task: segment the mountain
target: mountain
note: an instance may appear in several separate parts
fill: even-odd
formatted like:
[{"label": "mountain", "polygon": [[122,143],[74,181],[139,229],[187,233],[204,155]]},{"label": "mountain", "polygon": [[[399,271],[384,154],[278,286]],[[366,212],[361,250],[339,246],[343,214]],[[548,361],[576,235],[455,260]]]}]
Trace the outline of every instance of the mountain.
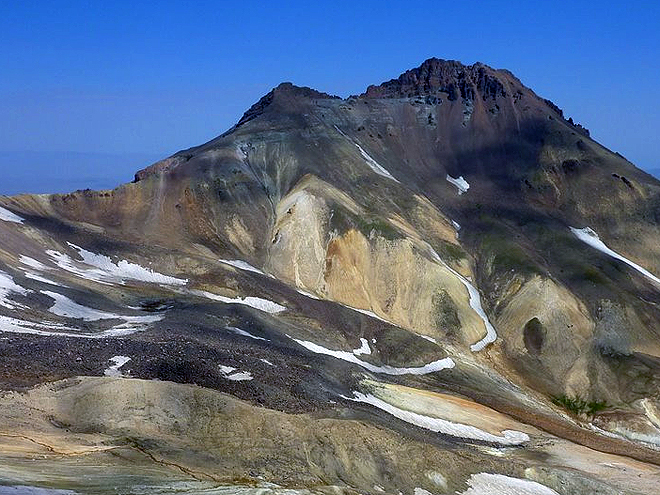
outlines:
[{"label": "mountain", "polygon": [[656,493],[660,477],[660,248],[660,182],[590,138],[588,130],[565,116],[557,105],[536,95],[508,71],[431,58],[403,75],[345,99],[284,82],[253,105],[231,130],[202,145],[179,152],[136,173],[134,181],[112,190],[0,197],[0,366],[3,483],[94,493],[177,490],[189,493],[286,493],[427,493],[615,494]]},{"label": "mountain", "polygon": [[660,169],[651,169],[647,171],[649,174],[656,178],[660,178]]}]

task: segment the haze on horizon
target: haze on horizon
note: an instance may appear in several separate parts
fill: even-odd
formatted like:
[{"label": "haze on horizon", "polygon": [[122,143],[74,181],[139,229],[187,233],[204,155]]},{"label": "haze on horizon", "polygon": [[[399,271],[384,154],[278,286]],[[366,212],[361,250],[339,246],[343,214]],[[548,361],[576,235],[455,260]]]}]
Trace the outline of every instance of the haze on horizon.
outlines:
[{"label": "haze on horizon", "polygon": [[298,1],[276,6],[251,1],[238,4],[227,2],[167,2],[157,12],[149,2],[116,2],[104,5],[70,1],[45,4],[36,1],[0,5],[1,66],[0,99],[0,194],[27,192],[62,192],[82,188],[109,188],[131,180],[135,171],[178,150],[203,143],[230,128],[247,108],[283,80],[342,96],[364,92],[367,86],[385,81],[433,56],[509,69],[528,87],[559,105],[567,115],[590,129],[592,137],[645,170],[660,169],[660,100],[653,98],[660,72],[657,62],[659,4],[648,2],[626,5],[613,2],[482,2],[477,6],[426,1],[386,6],[381,2],[327,2],[312,5]]}]

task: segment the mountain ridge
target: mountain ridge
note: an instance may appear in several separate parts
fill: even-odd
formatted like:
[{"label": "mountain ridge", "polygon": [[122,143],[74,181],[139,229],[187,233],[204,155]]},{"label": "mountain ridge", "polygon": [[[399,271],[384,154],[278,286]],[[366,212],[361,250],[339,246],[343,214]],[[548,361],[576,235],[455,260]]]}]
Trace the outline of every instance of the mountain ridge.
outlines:
[{"label": "mountain ridge", "polygon": [[[506,71],[430,59],[420,67],[346,100],[284,82],[256,103],[232,129],[206,143],[181,151],[137,173],[135,181],[109,191],[80,191],[68,194],[0,197],[0,329],[12,337],[1,342],[0,382],[11,390],[40,385],[24,396],[7,398],[7,411],[20,410],[23,401],[48,401],[57,418],[40,418],[37,430],[78,446],[81,439],[59,437],[52,425],[74,423],[73,431],[98,431],[114,447],[143,428],[142,417],[124,419],[125,431],[116,425],[127,409],[145,410],[143,396],[163,390],[188,397],[193,384],[202,390],[181,402],[174,453],[160,430],[150,430],[137,446],[152,455],[226,479],[274,483],[299,489],[314,486],[373,494],[405,491],[462,492],[473,475],[485,471],[541,483],[558,493],[653,493],[660,440],[660,286],[660,182],[596,142]],[[431,466],[397,472],[395,483],[381,472],[376,460],[363,467],[342,453],[346,439],[327,432],[322,425],[366,431],[361,425],[375,423],[386,432],[371,444],[377,458],[402,466],[404,456],[396,445],[423,446],[430,460],[450,451],[461,463],[438,461],[434,478]],[[232,409],[244,411],[237,443],[251,446],[239,462],[213,446],[213,460],[197,452],[200,445],[185,439],[199,409],[194,396],[222,410],[222,421],[232,421]],[[264,415],[281,419],[284,430],[268,432],[269,441],[278,442],[278,462],[254,461],[269,458],[256,425]],[[91,388],[102,400],[108,422],[90,427],[98,413],[91,399],[79,419],[74,408]],[[151,400],[155,424],[173,428],[166,412],[176,398]],[[643,475],[629,479],[603,454]],[[223,444],[213,428],[201,444]],[[297,440],[311,425],[325,433]],[[152,379],[179,383],[180,387],[148,385]],[[131,391],[131,402],[115,403],[122,390]],[[291,474],[286,463],[304,467]],[[65,379],[51,388],[41,383]],[[107,372],[116,378],[93,379]]]},{"label": "mountain ridge", "polygon": [[[495,100],[504,98],[507,106],[513,107],[524,94],[528,98],[550,118],[558,118],[579,134],[589,137],[589,131],[571,118],[566,119],[561,108],[549,100],[537,96],[533,91],[522,84],[519,79],[506,69],[493,69],[480,61],[470,65],[465,65],[458,61],[429,58],[416,68],[406,71],[396,78],[377,85],[370,85],[364,93],[343,98],[303,86],[297,86],[289,82],[281,83],[261,98],[247,110],[234,126],[209,142],[210,143],[229,135],[248,122],[260,116],[272,106],[271,110],[281,113],[288,113],[290,109],[315,100],[338,100],[347,103],[357,100],[366,100],[382,98],[389,99],[397,97],[412,99],[425,96],[424,103],[434,106],[443,103],[439,95],[444,95],[449,104],[454,102],[460,97],[469,107],[464,111],[470,118],[473,111],[475,97],[480,96],[483,101],[488,100],[494,102],[487,109],[493,116],[500,112],[500,106]],[[144,177],[148,170],[158,170],[164,166],[158,162],[136,173],[137,180]],[[206,144],[177,152],[166,160],[170,163],[175,156],[188,154],[190,150],[202,147]],[[551,112],[544,112],[547,107]],[[506,84],[508,94],[504,89]]]}]

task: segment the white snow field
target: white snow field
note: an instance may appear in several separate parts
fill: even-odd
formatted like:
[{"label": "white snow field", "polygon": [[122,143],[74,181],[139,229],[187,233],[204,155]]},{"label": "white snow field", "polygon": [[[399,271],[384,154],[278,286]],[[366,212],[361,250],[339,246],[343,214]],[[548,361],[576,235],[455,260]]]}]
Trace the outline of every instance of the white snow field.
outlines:
[{"label": "white snow field", "polygon": [[146,329],[147,325],[137,325],[125,323],[121,324],[100,332],[94,333],[77,332],[77,329],[53,322],[45,321],[38,323],[0,315],[0,332],[18,333],[45,336],[67,337],[74,338],[99,339],[113,337],[119,337],[127,335]]},{"label": "white snow field", "polygon": [[559,495],[559,493],[537,482],[515,478],[499,474],[484,473],[472,474],[468,482],[469,488],[459,495],[555,495]]},{"label": "white snow field", "polygon": [[569,228],[575,236],[579,239],[595,249],[623,262],[627,264],[649,279],[659,285],[660,285],[660,279],[644,268],[609,248],[603,241],[601,241],[597,233],[589,227],[579,229],[572,227]]},{"label": "white snow field", "polygon": [[27,295],[29,291],[23,287],[15,283],[14,279],[10,275],[5,272],[0,270],[0,306],[3,306],[9,309],[14,309],[18,307],[22,307],[22,305],[10,300],[9,295],[13,293],[21,295]]},{"label": "white snow field", "polygon": [[355,356],[363,354],[370,355],[372,351],[371,350],[369,343],[366,338],[360,338],[361,345],[359,348],[355,349],[352,351]]},{"label": "white snow field", "polygon": [[121,377],[125,375],[119,369],[131,360],[130,357],[118,355],[113,357],[108,361],[114,363],[108,367],[104,372],[104,376],[117,377]]},{"label": "white snow field", "polygon": [[403,375],[407,374],[418,375],[423,375],[455,367],[455,362],[449,357],[429,363],[421,367],[394,367],[386,365],[375,365],[360,359],[352,352],[328,349],[324,347],[309,341],[300,340],[287,335],[290,338],[306,349],[314,353],[326,355],[334,357],[338,359],[356,364],[372,372],[393,375]]},{"label": "white snow field", "polygon": [[271,314],[275,314],[286,310],[286,307],[269,300],[263,298],[250,296],[244,297],[231,298],[212,293],[207,291],[194,290],[190,293],[227,304],[239,304],[249,306],[254,308]]},{"label": "white snow field", "polygon": [[2,207],[0,207],[0,220],[7,222],[16,223],[23,223],[24,219],[21,217]]},{"label": "white snow field", "polygon": [[446,176],[446,180],[455,186],[458,190],[458,194],[461,195],[465,193],[469,190],[470,184],[461,176],[457,177],[459,178],[454,178],[448,174]]},{"label": "white snow field", "polygon": [[244,261],[240,260],[229,260],[219,259],[220,263],[226,264],[241,270],[253,272],[261,275],[266,276],[273,278],[273,276],[264,272],[257,268]]},{"label": "white snow field", "polygon": [[395,177],[391,175],[389,171],[382,166],[367,153],[363,148],[344,133],[339,127],[335,125],[335,129],[343,136],[353,143],[357,147],[368,166],[377,174],[390,179],[398,183],[399,181]]},{"label": "white snow field", "polygon": [[248,381],[254,379],[251,373],[239,370],[231,366],[219,365],[220,371],[224,377],[229,380],[236,381]]},{"label": "white snow field", "polygon": [[369,404],[388,413],[397,418],[409,423],[431,431],[465,439],[476,440],[490,442],[508,446],[513,445],[519,445],[530,440],[529,436],[525,433],[512,430],[503,430],[501,436],[490,433],[473,426],[452,422],[447,420],[424,415],[398,408],[381,399],[370,394],[365,394],[358,392],[353,392],[354,398],[348,398],[351,400]]},{"label": "white snow field", "polygon": [[82,319],[86,321],[95,321],[107,319],[118,319],[123,320],[128,323],[152,323],[162,319],[162,315],[131,316],[121,315],[100,310],[81,305],[61,294],[50,291],[40,291],[44,294],[52,298],[55,302],[48,310],[56,315],[74,319]]},{"label": "white snow field", "polygon": [[259,340],[268,341],[268,339],[262,337],[256,336],[248,332],[237,327],[229,326],[226,329],[236,334],[247,337],[252,339]]},{"label": "white snow field", "polygon": [[57,266],[80,277],[102,283],[115,283],[124,284],[128,281],[136,281],[166,285],[186,285],[187,280],[164,275],[142,266],[125,260],[120,260],[116,263],[108,256],[91,252],[73,244],[69,243],[72,248],[76,249],[82,258],[82,262],[73,259],[66,254],[51,250],[45,251]]},{"label": "white snow field", "polygon": [[31,271],[25,270],[24,273],[26,278],[56,286],[67,287],[46,277],[36,272],[45,272],[50,270],[53,268],[48,267],[42,263],[37,260],[27,256],[21,255],[19,259],[20,263],[36,271]]}]

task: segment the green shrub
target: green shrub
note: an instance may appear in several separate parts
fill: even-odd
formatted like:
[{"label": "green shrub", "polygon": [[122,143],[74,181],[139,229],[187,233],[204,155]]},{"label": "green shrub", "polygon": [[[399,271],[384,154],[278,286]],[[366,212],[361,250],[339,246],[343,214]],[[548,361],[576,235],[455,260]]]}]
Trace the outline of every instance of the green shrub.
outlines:
[{"label": "green shrub", "polygon": [[563,395],[552,397],[552,402],[556,405],[560,406],[577,416],[584,415],[591,417],[595,416],[598,413],[608,408],[609,406],[605,400],[597,400],[587,401],[579,396],[569,397],[571,396]]}]

